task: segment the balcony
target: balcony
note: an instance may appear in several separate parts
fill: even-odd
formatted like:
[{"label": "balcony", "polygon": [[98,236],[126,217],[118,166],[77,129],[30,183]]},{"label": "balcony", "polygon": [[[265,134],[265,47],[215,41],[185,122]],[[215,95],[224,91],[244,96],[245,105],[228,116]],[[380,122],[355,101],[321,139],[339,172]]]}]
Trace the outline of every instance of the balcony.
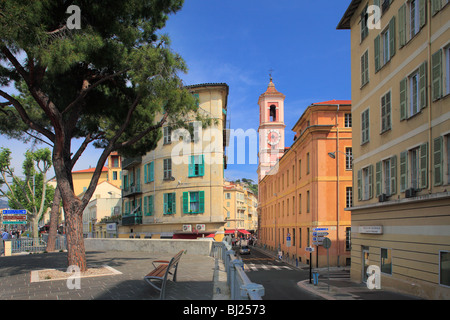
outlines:
[{"label": "balcony", "polygon": [[127,187],[126,188],[122,190],[122,197],[130,197],[135,196],[141,194],[142,194],[141,187],[139,183],[138,185],[134,185]]},{"label": "balcony", "polygon": [[137,214],[132,214],[123,216],[122,219],[122,225],[125,226],[135,225],[142,224],[142,214],[140,213],[135,213]]},{"label": "balcony", "polygon": [[137,157],[133,158],[127,158],[123,159],[122,164],[122,170],[128,170],[129,168],[142,163],[142,158],[140,157]]}]

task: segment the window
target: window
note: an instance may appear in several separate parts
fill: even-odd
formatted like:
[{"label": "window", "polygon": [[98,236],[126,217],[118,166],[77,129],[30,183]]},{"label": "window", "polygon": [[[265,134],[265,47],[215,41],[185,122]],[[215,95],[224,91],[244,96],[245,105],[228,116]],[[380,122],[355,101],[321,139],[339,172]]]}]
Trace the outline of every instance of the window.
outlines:
[{"label": "window", "polygon": [[172,163],[171,158],[167,158],[169,159],[164,159],[163,165],[164,165],[163,169],[164,173],[164,180],[170,180],[172,177]]},{"label": "window", "polygon": [[400,154],[400,191],[403,192],[409,188],[418,189],[422,189],[427,188],[428,184],[428,174],[427,170],[428,164],[428,144],[426,143],[415,148],[405,151]]},{"label": "window", "polygon": [[450,286],[450,252],[448,251],[440,251],[439,256],[439,281],[440,285]]},{"label": "window", "polygon": [[226,193],[225,195],[225,199],[231,199],[231,193]]},{"label": "window", "polygon": [[400,48],[402,47],[417,34],[418,34],[421,28],[425,25],[426,21],[426,0],[409,0],[401,6],[398,12],[399,24],[398,26],[399,30],[399,40]]},{"label": "window", "polygon": [[166,126],[167,127],[163,127],[163,141],[164,145],[169,144],[171,144],[171,128]]},{"label": "window", "polygon": [[144,183],[148,183],[154,181],[154,162],[150,162],[150,163],[144,165]]},{"label": "window", "polygon": [[395,16],[390,21],[386,29],[382,31],[380,35],[377,36],[374,40],[374,50],[375,68],[375,72],[378,72],[384,65],[388,63],[395,54],[396,50],[395,27]]},{"label": "window", "polygon": [[368,50],[366,50],[364,54],[361,57],[361,87],[362,87],[369,82],[369,65]]},{"label": "window", "polygon": [[418,189],[419,185],[418,181],[419,179],[419,148],[416,148],[409,151],[410,169],[410,179],[411,183],[410,187],[416,189]]},{"label": "window", "polygon": [[117,180],[118,178],[117,171],[113,171],[113,180]]},{"label": "window", "polygon": [[199,95],[198,93],[194,93],[193,96],[195,100],[197,108],[198,106],[199,108],[200,98],[199,100]]},{"label": "window", "polygon": [[306,174],[309,174],[310,172],[310,155],[311,154],[307,153],[307,168],[306,172],[307,170]]},{"label": "window", "polygon": [[345,152],[346,154],[346,170],[351,170],[352,168],[352,159],[353,161],[352,153],[352,149],[351,147],[347,147]]},{"label": "window", "polygon": [[302,196],[303,195],[299,194],[299,214],[303,213],[302,212]]},{"label": "window", "polygon": [[359,169],[357,174],[358,196],[358,200],[368,200],[372,198],[373,196],[372,185],[373,187],[373,177],[372,179],[373,171],[373,165],[370,165],[360,170]]},{"label": "window", "polygon": [[391,249],[381,248],[381,261],[380,266],[381,272],[387,274],[391,275],[392,273],[392,260]]},{"label": "window", "polygon": [[[432,65],[431,73],[432,77],[432,87],[431,91],[433,100],[436,100],[450,93],[450,46],[443,49],[439,49],[436,53],[433,54],[431,59]],[[445,83],[444,80],[444,74],[445,76]]]},{"label": "window", "polygon": [[307,213],[311,212],[310,211],[310,191],[307,191]]},{"label": "window", "polygon": [[345,250],[347,251],[351,251],[351,227],[346,227],[346,245]]},{"label": "window", "polygon": [[346,208],[349,208],[353,206],[353,202],[352,187],[346,187]]},{"label": "window", "polygon": [[391,129],[391,92],[388,93],[381,97],[381,131],[382,133]]},{"label": "window", "polygon": [[194,192],[183,192],[183,213],[188,214],[192,214],[203,213],[204,211],[204,191],[198,191]]},{"label": "window", "polygon": [[407,77],[400,81],[400,119],[403,120],[418,114],[421,110],[427,106],[427,62],[425,62],[420,65],[419,69],[416,70]]},{"label": "window", "polygon": [[393,157],[386,159],[376,163],[376,170],[375,175],[376,195],[377,197],[382,194],[384,194],[388,196],[392,195],[396,193],[396,176],[397,156],[393,156]]},{"label": "window", "polygon": [[271,105],[269,109],[269,113],[270,121],[273,122],[277,121],[277,116],[276,107],[275,105]]},{"label": "window", "polygon": [[176,194],[174,193],[164,193],[164,209],[163,213],[166,214],[175,214],[176,212]]},{"label": "window", "polygon": [[189,177],[193,177],[204,176],[204,156],[202,155],[193,155],[195,156],[190,156],[189,160]]},{"label": "window", "polygon": [[367,4],[361,13],[360,28],[361,38],[361,42],[366,38],[369,32],[368,25],[368,7]]},{"label": "window", "polygon": [[153,215],[154,211],[154,197],[155,196],[152,195],[144,197],[144,215],[149,216],[149,215]]},{"label": "window", "polygon": [[346,113],[345,116],[345,121],[344,126],[348,128],[351,128],[352,126],[352,114],[350,113]]},{"label": "window", "polygon": [[369,109],[367,109],[361,113],[361,145],[366,143],[369,142]]}]

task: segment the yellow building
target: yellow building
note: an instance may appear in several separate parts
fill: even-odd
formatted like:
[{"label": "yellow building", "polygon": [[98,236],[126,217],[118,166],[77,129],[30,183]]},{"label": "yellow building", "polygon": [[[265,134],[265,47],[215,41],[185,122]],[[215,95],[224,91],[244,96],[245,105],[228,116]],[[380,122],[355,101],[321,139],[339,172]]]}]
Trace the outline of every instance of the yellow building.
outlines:
[{"label": "yellow building", "polygon": [[352,0],[337,29],[349,29],[351,33],[351,59],[353,138],[353,183],[355,191],[354,206],[351,210],[352,230],[351,279],[360,282],[367,282],[369,265],[380,269],[381,287],[390,288],[430,299],[450,299],[450,107],[450,7],[447,0]]},{"label": "yellow building", "polygon": [[158,143],[156,149],[139,158],[124,159],[122,167],[123,171],[123,211],[122,224],[119,228],[119,237],[185,238],[195,238],[209,235],[223,229],[224,219],[222,212],[223,194],[223,178],[225,162],[225,145],[224,134],[226,119],[228,85],[220,83],[194,85],[187,87],[198,100],[199,112],[216,120],[209,128],[201,128],[194,120],[194,115],[186,120],[192,124],[190,131],[184,129],[172,130],[167,124],[162,128],[163,137]]},{"label": "yellow building", "polygon": [[256,232],[258,227],[257,222],[258,217],[257,214],[257,200],[252,191],[242,185],[231,182],[225,181],[223,189],[224,195],[224,200],[223,204],[224,216],[226,222],[225,227],[225,234],[233,234],[236,236],[242,235],[247,236]]}]

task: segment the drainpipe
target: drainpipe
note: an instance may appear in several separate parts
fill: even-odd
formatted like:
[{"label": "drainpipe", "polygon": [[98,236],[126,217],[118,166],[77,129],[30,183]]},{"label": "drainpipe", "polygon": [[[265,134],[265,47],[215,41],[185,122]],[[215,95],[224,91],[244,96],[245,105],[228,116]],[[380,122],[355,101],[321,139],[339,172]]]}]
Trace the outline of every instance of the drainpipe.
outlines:
[{"label": "drainpipe", "polygon": [[428,62],[427,66],[428,72],[427,80],[428,98],[428,124],[429,128],[428,135],[429,141],[427,150],[428,154],[428,193],[432,193],[432,165],[431,163],[432,155],[431,151],[432,147],[432,126],[431,122],[432,112],[431,108],[432,108],[432,65],[431,56],[432,58],[431,45],[431,35],[432,37],[431,28],[432,17],[431,6],[431,0],[427,1],[428,26]]}]

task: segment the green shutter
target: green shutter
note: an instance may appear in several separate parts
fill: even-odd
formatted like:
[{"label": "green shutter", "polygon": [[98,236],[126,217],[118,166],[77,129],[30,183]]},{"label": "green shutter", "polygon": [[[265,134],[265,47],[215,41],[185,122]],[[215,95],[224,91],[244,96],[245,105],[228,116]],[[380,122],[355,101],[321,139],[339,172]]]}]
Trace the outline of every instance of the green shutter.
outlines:
[{"label": "green shutter", "polygon": [[149,215],[152,215],[154,212],[154,202],[153,200],[154,196],[152,195],[148,197],[148,203],[149,211]]},{"label": "green shutter", "polygon": [[434,179],[434,186],[437,186],[442,185],[443,181],[443,137],[441,136],[439,137],[434,139],[433,148],[433,157],[434,175],[433,173]]},{"label": "green shutter", "polygon": [[362,199],[362,170],[358,170],[357,173],[357,182],[358,200],[361,201]]},{"label": "green shutter", "polygon": [[204,207],[205,209],[204,200],[205,200],[204,197],[204,191],[199,191],[199,213],[204,213]]},{"label": "green shutter", "polygon": [[374,50],[375,68],[375,72],[378,72],[380,68],[380,35],[378,35],[374,40]]},{"label": "green shutter", "polygon": [[390,20],[389,25],[389,35],[390,39],[389,40],[389,44],[390,58],[391,58],[395,55],[396,51],[396,39],[395,34],[396,36],[395,27],[395,16]]},{"label": "green shutter", "polygon": [[424,0],[419,0],[419,8],[420,24],[420,28],[422,28],[426,23],[426,2],[428,1]]},{"label": "green shutter", "polygon": [[436,14],[436,13],[442,9],[442,0],[431,0],[431,7],[432,15]]},{"label": "green shutter", "polygon": [[391,166],[390,184],[391,183],[390,189],[391,195],[396,194],[397,186],[396,177],[397,179],[397,157],[395,154],[390,160]]},{"label": "green shutter", "polygon": [[183,192],[183,213],[189,213],[189,192]]},{"label": "green shutter", "polygon": [[166,193],[164,193],[164,206],[163,210],[164,214],[167,214],[168,212],[168,194]]},{"label": "green shutter", "polygon": [[407,186],[407,152],[405,151],[400,153],[400,191],[403,192],[406,190]]},{"label": "green shutter", "polygon": [[428,184],[428,143],[427,143],[420,145],[420,157],[419,161],[420,171],[420,188],[424,189],[427,188]]},{"label": "green shutter", "polygon": [[144,167],[144,183],[147,183],[148,181],[148,164],[145,164]]},{"label": "green shutter", "polygon": [[427,62],[425,61],[419,68],[419,97],[420,97],[419,101],[420,105],[420,109],[426,108],[427,104]]},{"label": "green shutter", "polygon": [[195,168],[194,170],[195,166],[195,155],[194,157],[193,155],[189,157],[188,174],[189,177],[193,177],[194,176]]},{"label": "green shutter", "polygon": [[404,46],[406,43],[406,3],[404,3],[400,8],[398,11],[399,23],[398,27],[399,39],[399,46],[400,48]]},{"label": "green shutter", "polygon": [[144,215],[148,215],[148,197],[144,197]]},{"label": "green shutter", "polygon": [[199,95],[200,94],[196,93],[194,94],[193,94],[195,101],[197,107],[199,107]]},{"label": "green shutter", "polygon": [[200,163],[199,164],[199,176],[204,176],[205,169],[204,166],[205,162],[204,161],[204,155],[200,155],[202,156],[199,156]]},{"label": "green shutter", "polygon": [[371,165],[368,167],[368,171],[369,189],[369,199],[372,199],[373,197],[373,165]]},{"label": "green shutter", "polygon": [[442,86],[443,82],[442,63],[442,51],[440,48],[436,53],[432,55],[432,95],[433,101],[442,97]]},{"label": "green shutter", "polygon": [[382,185],[381,180],[382,182],[382,162],[380,161],[376,163],[376,183],[375,181],[376,188],[376,196],[377,198],[380,194],[381,196]]},{"label": "green shutter", "polygon": [[152,162],[150,163],[149,172],[149,180],[150,182],[154,181],[154,162]]},{"label": "green shutter", "polygon": [[176,214],[176,193],[172,193],[172,212],[170,213],[175,214]]},{"label": "green shutter", "polygon": [[404,79],[400,81],[400,120],[403,120],[407,118],[407,78],[404,78]]}]

